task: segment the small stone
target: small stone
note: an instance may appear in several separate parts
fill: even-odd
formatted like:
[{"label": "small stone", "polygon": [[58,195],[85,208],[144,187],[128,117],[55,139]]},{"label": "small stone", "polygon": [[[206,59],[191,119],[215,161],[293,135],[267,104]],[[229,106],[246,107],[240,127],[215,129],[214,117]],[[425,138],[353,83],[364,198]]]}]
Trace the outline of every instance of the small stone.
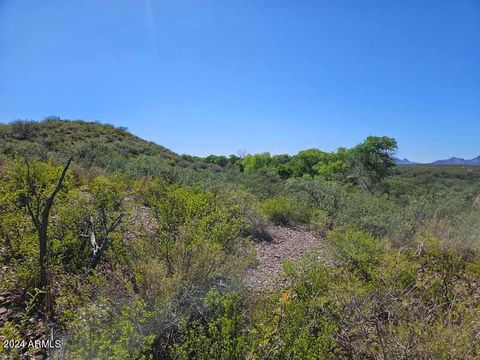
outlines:
[{"label": "small stone", "polygon": [[0,315],[6,314],[8,310],[6,310],[8,309],[4,307],[0,307]]}]

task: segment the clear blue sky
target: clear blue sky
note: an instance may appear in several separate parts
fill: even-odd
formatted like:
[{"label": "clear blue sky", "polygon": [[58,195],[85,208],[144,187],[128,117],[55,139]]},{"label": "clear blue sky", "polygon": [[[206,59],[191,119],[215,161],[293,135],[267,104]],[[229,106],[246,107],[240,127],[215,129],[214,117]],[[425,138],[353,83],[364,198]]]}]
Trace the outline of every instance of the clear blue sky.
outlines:
[{"label": "clear blue sky", "polygon": [[73,119],[97,120],[128,127],[133,133],[168,147],[177,152],[199,155],[236,153],[241,148],[250,152],[293,153],[310,146],[332,151],[339,146],[353,146],[371,133],[396,137],[400,146],[398,155],[420,161],[456,156],[469,158],[480,155],[480,0],[330,0],[292,1],[274,0],[159,1],[151,0],[74,0],[44,1],[0,0],[0,122],[7,122],[18,118],[39,119],[52,114]]}]

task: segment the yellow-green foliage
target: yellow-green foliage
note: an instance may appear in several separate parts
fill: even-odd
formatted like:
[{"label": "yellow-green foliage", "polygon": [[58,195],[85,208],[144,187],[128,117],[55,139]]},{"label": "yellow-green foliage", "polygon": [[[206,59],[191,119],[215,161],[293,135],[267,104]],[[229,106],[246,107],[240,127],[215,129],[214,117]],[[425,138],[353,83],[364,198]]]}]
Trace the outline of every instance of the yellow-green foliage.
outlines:
[{"label": "yellow-green foliage", "polygon": [[[63,350],[69,359],[85,359],[102,358],[115,360],[132,359],[146,359],[155,337],[153,334],[148,334],[146,327],[152,315],[146,308],[142,301],[134,301],[126,304],[114,305],[106,299],[99,299],[92,304],[88,305],[76,313],[75,319],[71,323],[66,348]],[[60,358],[60,352],[55,356]]]},{"label": "yellow-green foliage", "polygon": [[[105,285],[110,281],[106,278],[96,286],[103,289],[102,298],[121,301],[128,297],[132,302],[144,305],[145,313],[139,313],[136,319],[124,316],[123,312],[117,313],[109,320],[102,320],[101,313],[98,322],[87,321],[86,325],[78,326],[83,320],[68,313],[69,330],[73,338],[83,343],[85,349],[93,347],[95,353],[103,353],[109,344],[116,349],[117,356],[131,357],[134,347],[131,342],[120,340],[113,336],[111,345],[108,339],[113,332],[128,333],[135,330],[135,334],[128,335],[135,344],[149,344],[149,339],[155,338],[156,347],[149,352],[161,357],[173,340],[181,322],[203,314],[204,298],[212,288],[235,287],[239,285],[243,271],[250,262],[250,241],[245,236],[246,223],[239,205],[223,202],[224,195],[212,193],[199,188],[170,184],[161,180],[150,181],[144,179],[137,195],[146,206],[142,217],[129,218],[127,226],[137,236],[123,239],[110,255],[109,264],[119,264],[117,274],[129,274],[116,286]],[[99,298],[92,309],[87,303],[82,311],[83,318],[106,306]],[[88,357],[89,352],[73,349],[73,343],[69,348],[70,353]],[[97,333],[95,339],[88,338],[89,328]],[[127,310],[132,305],[124,304]]]},{"label": "yellow-green foliage", "polygon": [[[335,341],[335,335],[337,328],[337,324],[326,316],[325,309],[328,304],[328,299],[325,295],[326,286],[332,282],[330,276],[325,270],[318,266],[301,275],[292,266],[287,266],[286,270],[292,285],[283,290],[255,309],[252,319],[251,330],[253,344],[251,351],[254,354],[253,358],[259,358],[284,359],[288,358],[311,359],[338,359],[338,346]],[[303,280],[299,276],[304,276]]]},{"label": "yellow-green foliage", "polygon": [[318,236],[323,237],[326,235],[331,226],[331,220],[328,216],[326,211],[319,209],[313,211],[310,217],[310,221],[309,226],[313,233]]},{"label": "yellow-green foliage", "polygon": [[[27,159],[14,161],[8,168],[9,170],[6,175],[6,180],[10,189],[18,197],[18,201],[22,202],[28,191],[31,185],[35,186],[35,190],[40,199],[47,198],[53,191],[57,183],[63,169],[63,165],[55,165],[47,162],[43,162],[35,160],[28,160]],[[63,184],[60,195],[65,195],[72,186],[72,177],[70,173],[68,173]],[[27,174],[30,174],[31,184],[27,183]]]},{"label": "yellow-green foliage", "polygon": [[276,224],[283,225],[291,225],[308,222],[308,217],[309,215],[307,210],[296,198],[283,196],[276,196],[263,201],[262,208],[263,214],[271,221]]},{"label": "yellow-green foliage", "polygon": [[[30,210],[35,212],[43,206],[55,187],[62,170],[62,166],[33,160],[25,160],[10,161],[4,165],[0,190],[0,244],[5,245],[6,255],[4,261],[9,265],[5,279],[5,286],[13,279],[20,288],[34,286],[37,280],[38,258],[38,238],[36,230],[26,207],[27,199],[32,197],[31,187],[35,188],[35,197],[30,205],[35,207]],[[65,200],[67,193],[72,186],[72,177],[67,175],[65,182],[56,200],[57,204]],[[27,184],[27,172],[32,182]],[[53,217],[58,216],[54,207]]]},{"label": "yellow-green foliage", "polygon": [[[11,322],[6,321],[0,328],[0,338],[3,340],[7,340],[16,342],[21,343],[22,340],[24,340],[21,335],[19,326]],[[6,360],[14,360],[19,358],[21,354],[21,348],[13,346],[6,347],[4,341],[0,341],[0,354],[2,354],[2,358]]]},{"label": "yellow-green foliage", "polygon": [[385,251],[385,242],[375,238],[369,234],[356,230],[349,229],[345,230],[338,230],[334,231],[329,234],[329,244],[333,249],[334,256],[350,271],[366,279],[370,278],[372,270],[378,266],[381,257]]},{"label": "yellow-green foliage", "polygon": [[231,292],[223,293],[213,290],[208,293],[204,301],[204,307],[203,319],[209,319],[208,324],[201,320],[184,319],[180,325],[179,341],[171,347],[171,357],[175,359],[189,360],[190,359],[221,359],[225,360],[234,359],[244,359],[248,350],[247,338],[248,334],[246,325],[246,315],[239,296]]}]

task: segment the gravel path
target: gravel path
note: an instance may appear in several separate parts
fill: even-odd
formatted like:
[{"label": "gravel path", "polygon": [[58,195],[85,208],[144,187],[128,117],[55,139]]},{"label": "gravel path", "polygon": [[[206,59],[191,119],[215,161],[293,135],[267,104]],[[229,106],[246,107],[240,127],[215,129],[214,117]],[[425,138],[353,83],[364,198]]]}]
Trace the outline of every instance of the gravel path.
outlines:
[{"label": "gravel path", "polygon": [[297,261],[309,256],[315,248],[320,254],[324,254],[324,244],[322,240],[303,228],[289,228],[278,226],[269,226],[268,230],[272,236],[273,241],[269,242],[262,242],[255,245],[257,254],[258,266],[248,270],[245,280],[247,287],[256,290],[269,290],[283,287],[286,280],[283,273],[283,262],[287,260],[292,261]]}]

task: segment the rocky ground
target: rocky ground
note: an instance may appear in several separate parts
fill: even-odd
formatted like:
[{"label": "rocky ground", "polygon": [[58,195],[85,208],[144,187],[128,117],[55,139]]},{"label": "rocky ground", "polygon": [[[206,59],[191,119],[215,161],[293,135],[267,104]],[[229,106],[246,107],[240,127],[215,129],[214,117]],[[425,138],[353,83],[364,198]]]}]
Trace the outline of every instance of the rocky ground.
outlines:
[{"label": "rocky ground", "polygon": [[309,256],[316,250],[321,258],[325,257],[323,260],[327,261],[325,256],[324,241],[307,230],[303,228],[291,228],[271,225],[267,228],[273,240],[268,242],[260,242],[255,245],[257,254],[258,266],[248,270],[247,275],[245,280],[247,287],[255,291],[269,290],[283,286],[286,280],[283,273],[283,263],[286,261],[297,261]]}]

